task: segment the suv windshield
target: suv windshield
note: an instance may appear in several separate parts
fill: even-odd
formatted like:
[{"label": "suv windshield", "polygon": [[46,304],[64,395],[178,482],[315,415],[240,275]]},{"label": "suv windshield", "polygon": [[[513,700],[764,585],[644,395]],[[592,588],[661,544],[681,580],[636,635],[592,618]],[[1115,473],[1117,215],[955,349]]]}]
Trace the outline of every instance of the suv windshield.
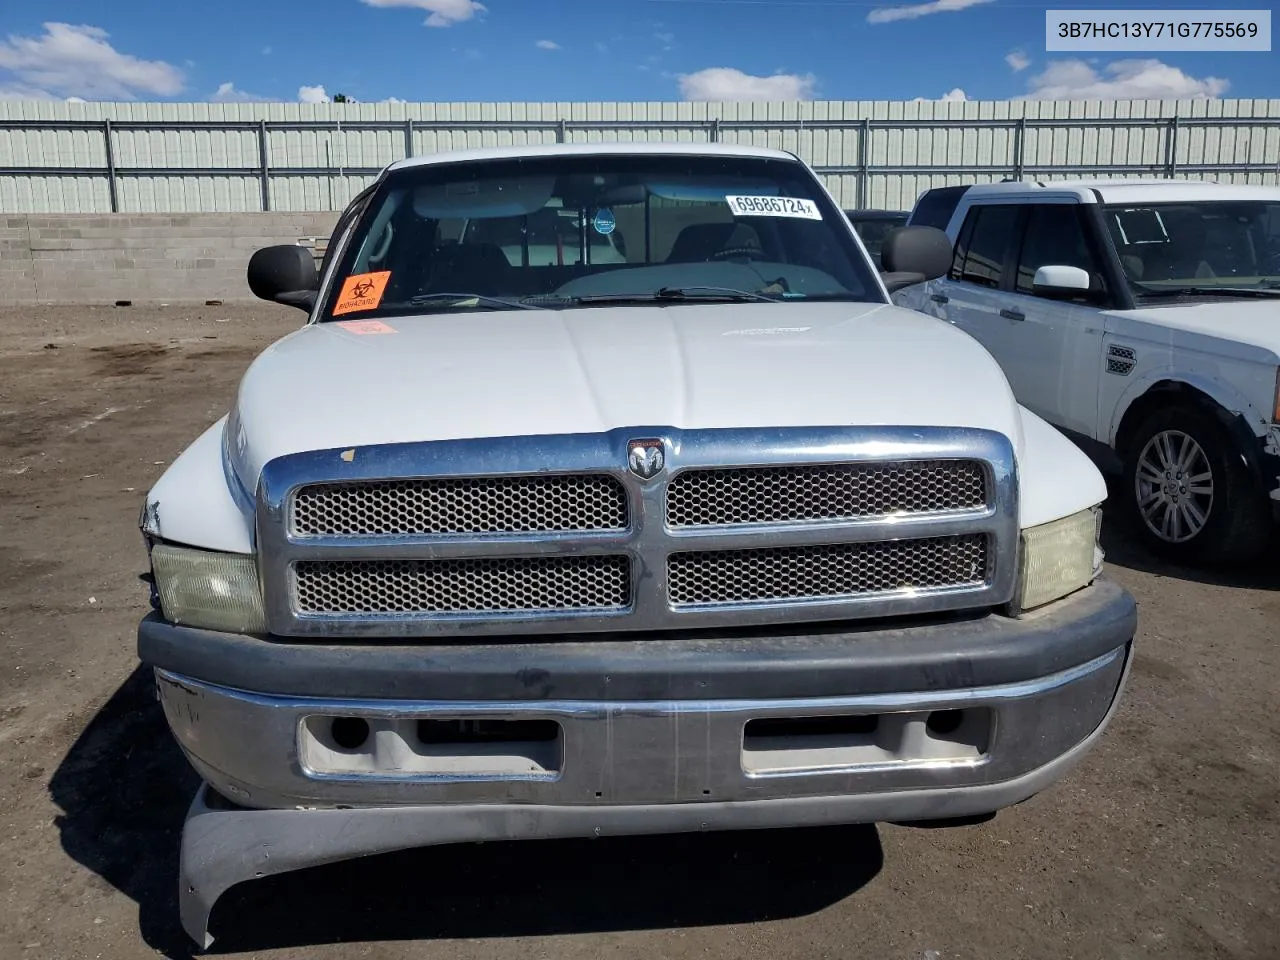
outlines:
[{"label": "suv windshield", "polygon": [[395,171],[372,194],[343,253],[324,309],[324,318],[352,319],[469,309],[574,308],[598,303],[805,300],[883,300],[876,276],[855,245],[846,220],[802,163],[769,158],[641,155],[556,156],[427,165]]},{"label": "suv windshield", "polygon": [[1102,209],[1126,277],[1135,294],[1150,297],[1228,290],[1262,291],[1280,289],[1280,201],[1215,201],[1140,205],[1107,205]]}]

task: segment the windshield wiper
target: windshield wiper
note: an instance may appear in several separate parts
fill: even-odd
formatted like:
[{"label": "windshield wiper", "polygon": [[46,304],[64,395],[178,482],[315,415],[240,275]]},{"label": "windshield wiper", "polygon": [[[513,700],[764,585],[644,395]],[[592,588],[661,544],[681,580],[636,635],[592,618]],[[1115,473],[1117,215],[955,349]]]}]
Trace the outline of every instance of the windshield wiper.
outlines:
[{"label": "windshield wiper", "polygon": [[664,302],[703,300],[715,300],[727,302],[778,302],[779,298],[765,294],[723,287],[707,286],[673,287],[664,287],[654,292],[646,292],[568,296],[564,299],[577,304]]},{"label": "windshield wiper", "polygon": [[451,306],[457,306],[468,301],[475,301],[477,305],[484,305],[489,306],[493,309],[546,309],[533,303],[526,303],[522,301],[470,293],[456,293],[441,292],[416,295],[408,299],[407,303],[414,306],[440,301],[455,301]]},{"label": "windshield wiper", "polygon": [[1269,285],[1254,287],[1189,286],[1140,291],[1137,296],[1144,299],[1159,299],[1200,296],[1240,298],[1240,297],[1271,298],[1280,296],[1280,285],[1274,286]]}]

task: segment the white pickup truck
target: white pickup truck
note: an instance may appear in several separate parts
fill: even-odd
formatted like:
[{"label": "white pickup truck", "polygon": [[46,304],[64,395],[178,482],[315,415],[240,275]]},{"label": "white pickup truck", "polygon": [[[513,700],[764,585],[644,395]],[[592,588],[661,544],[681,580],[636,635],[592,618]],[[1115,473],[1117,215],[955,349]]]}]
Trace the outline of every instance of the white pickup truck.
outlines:
[{"label": "white pickup truck", "polygon": [[1207,182],[1117,180],[1089,182],[1015,182],[928,190],[917,203],[908,223],[945,229],[954,246],[953,263],[946,275],[895,291],[894,302],[948,321],[978,340],[998,360],[1020,403],[1076,440],[1106,470],[1122,475],[1122,506],[1152,550],[1182,562],[1243,562],[1266,548],[1280,513],[1280,187],[1227,185]]},{"label": "white pickup truck", "polygon": [[[1106,490],[1100,471],[1058,431],[1017,405],[997,364],[976,342],[944,323],[891,305],[889,289],[940,274],[951,257],[941,231],[903,229],[887,240],[881,276],[821,181],[793,154],[755,148],[671,143],[520,147],[429,156],[392,164],[341,215],[321,268],[297,245],[258,250],[247,273],[255,294],[305,310],[307,321],[251,363],[231,410],[189,447],[147,494],[141,517],[155,589],[137,638],[175,737],[204,781],[184,827],[179,888],[184,928],[207,946],[212,904],[235,882],[380,851],[451,842],[970,818],[1018,803],[1055,782],[1097,742],[1122,696],[1137,619],[1132,597],[1101,575],[1098,523]],[[625,262],[512,257],[458,225],[491,218],[494,236],[528,237],[527,218],[547,209],[574,209],[577,229],[626,233]]]}]

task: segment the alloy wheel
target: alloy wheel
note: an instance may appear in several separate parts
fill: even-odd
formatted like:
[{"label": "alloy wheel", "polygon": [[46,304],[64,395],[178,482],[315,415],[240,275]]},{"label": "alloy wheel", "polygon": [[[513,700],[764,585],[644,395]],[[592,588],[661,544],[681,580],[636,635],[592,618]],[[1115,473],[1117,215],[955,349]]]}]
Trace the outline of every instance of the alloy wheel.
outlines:
[{"label": "alloy wheel", "polygon": [[1184,543],[1200,534],[1208,521],[1214,498],[1213,472],[1206,453],[1193,437],[1181,431],[1169,429],[1153,435],[1139,454],[1135,476],[1135,495],[1139,512],[1148,529],[1159,538],[1170,543]]}]

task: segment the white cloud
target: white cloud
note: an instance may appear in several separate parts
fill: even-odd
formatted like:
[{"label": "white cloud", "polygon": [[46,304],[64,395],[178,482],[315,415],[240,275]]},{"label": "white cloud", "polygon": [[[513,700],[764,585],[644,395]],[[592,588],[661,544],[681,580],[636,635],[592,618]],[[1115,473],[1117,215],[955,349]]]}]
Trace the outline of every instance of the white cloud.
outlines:
[{"label": "white cloud", "polygon": [[330,98],[327,94],[323,85],[309,86],[304,85],[299,87],[298,94],[298,101],[304,103],[313,104],[326,103],[330,102]]},{"label": "white cloud", "polygon": [[596,41],[593,46],[597,53],[603,55],[607,54],[609,52],[609,48],[604,42]]},{"label": "white cloud", "polygon": [[209,99],[213,102],[222,102],[226,103],[241,102],[261,102],[268,99],[237,89],[232,82],[224,82],[219,85],[216,91]]},{"label": "white cloud", "polygon": [[261,49],[261,54],[265,56],[271,55],[274,49],[270,46],[266,46]]},{"label": "white cloud", "polygon": [[1007,54],[1004,59],[1010,68],[1015,72],[1020,72],[1030,67],[1031,61],[1024,51],[1020,50],[1014,50]]},{"label": "white cloud", "polygon": [[54,95],[44,90],[22,84],[0,84],[0,101],[35,100],[46,100],[57,99]]},{"label": "white cloud", "polygon": [[993,0],[930,0],[930,2],[876,8],[869,12],[866,18],[869,23],[884,23],[902,20],[909,20],[940,13],[960,11],[975,6],[993,2]]},{"label": "white cloud", "polygon": [[553,51],[562,49],[560,45],[554,41],[550,40],[538,40],[535,45],[540,49]]},{"label": "white cloud", "polygon": [[1230,87],[1227,80],[1214,77],[1197,78],[1156,59],[1131,59],[1112,62],[1099,71],[1082,60],[1073,59],[1050,62],[1043,72],[1030,78],[1026,95],[1015,99],[1026,100],[1105,100],[1128,99],[1205,99],[1219,97]]},{"label": "white cloud", "polygon": [[487,8],[476,0],[361,0],[367,5],[380,8],[399,7],[410,7],[428,11],[430,15],[424,23],[431,27],[446,27],[471,19],[477,15],[486,12]]},{"label": "white cloud", "polygon": [[731,101],[806,100],[811,99],[816,80],[812,74],[804,76],[780,73],[772,76],[753,76],[733,68],[713,67],[690,74],[682,74],[677,77],[684,100],[693,101]]},{"label": "white cloud", "polygon": [[137,93],[172,96],[183,90],[184,77],[179,69],[164,61],[148,61],[117,51],[107,40],[107,32],[95,26],[45,22],[43,35],[38,37],[10,36],[0,43],[0,68],[14,74],[18,88],[29,87],[59,95],[126,100],[134,99]]},{"label": "white cloud", "polygon": [[941,96],[935,98],[915,97],[912,102],[965,102],[970,99],[963,89],[957,87],[952,89]]}]

